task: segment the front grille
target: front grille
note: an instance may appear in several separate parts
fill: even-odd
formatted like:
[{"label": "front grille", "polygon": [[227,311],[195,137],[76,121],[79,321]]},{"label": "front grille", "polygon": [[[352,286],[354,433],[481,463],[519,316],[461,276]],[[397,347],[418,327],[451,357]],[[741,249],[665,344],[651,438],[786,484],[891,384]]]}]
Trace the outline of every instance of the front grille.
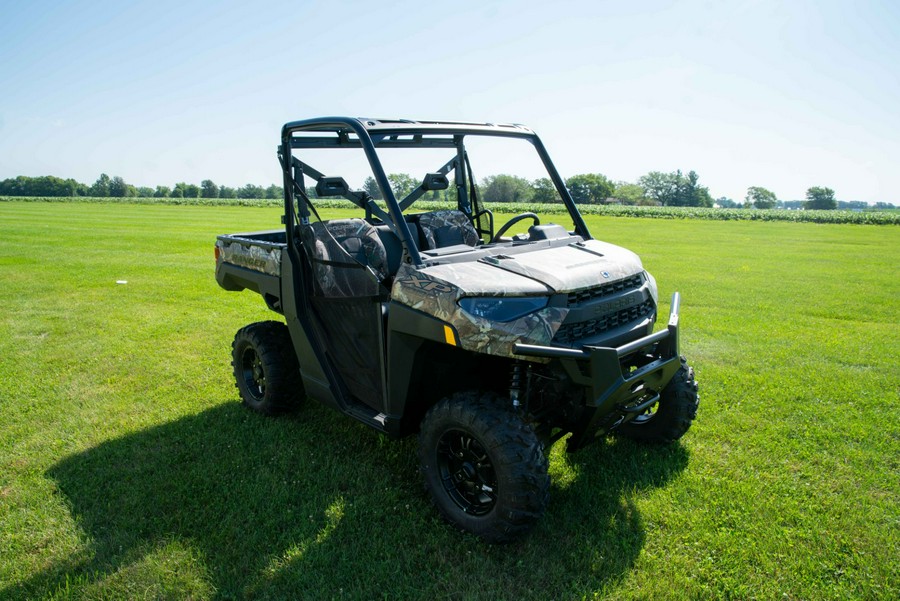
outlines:
[{"label": "front grille", "polygon": [[643,284],[643,278],[641,274],[637,274],[633,276],[584,290],[573,292],[568,294],[567,306],[570,307],[576,306],[589,301],[605,297],[620,292],[631,289],[638,288]]},{"label": "front grille", "polygon": [[555,342],[567,344],[580,340],[602,334],[619,326],[650,316],[654,310],[654,304],[652,300],[648,300],[643,303],[593,319],[577,323],[561,325],[554,338]]}]

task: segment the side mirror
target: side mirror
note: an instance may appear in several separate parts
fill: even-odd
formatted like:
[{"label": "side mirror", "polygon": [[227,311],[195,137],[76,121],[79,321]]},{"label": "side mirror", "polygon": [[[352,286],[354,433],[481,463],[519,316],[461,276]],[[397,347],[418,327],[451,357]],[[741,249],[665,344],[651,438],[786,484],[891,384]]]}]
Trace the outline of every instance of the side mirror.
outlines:
[{"label": "side mirror", "polygon": [[449,182],[447,176],[441,173],[429,173],[426,174],[422,184],[422,188],[427,191],[444,190],[449,187]]},{"label": "side mirror", "polygon": [[350,191],[347,182],[341,177],[322,177],[317,183],[315,188],[318,197],[348,196]]}]

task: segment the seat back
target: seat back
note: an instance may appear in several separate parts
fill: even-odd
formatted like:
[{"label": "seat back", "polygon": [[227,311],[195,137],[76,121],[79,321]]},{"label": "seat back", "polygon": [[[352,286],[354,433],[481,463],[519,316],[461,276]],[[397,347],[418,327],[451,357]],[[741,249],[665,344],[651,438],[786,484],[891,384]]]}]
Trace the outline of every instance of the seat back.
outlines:
[{"label": "seat back", "polygon": [[386,224],[374,226],[379,237],[386,251],[387,263],[386,267],[389,276],[395,276],[398,270],[402,260],[403,250],[400,240],[390,227]]},{"label": "seat back", "polygon": [[382,283],[388,276],[388,263],[385,248],[374,227],[363,219],[342,219],[323,222],[315,222],[303,227],[301,231],[301,239],[311,261],[318,294],[325,297],[340,297],[345,298],[375,296],[383,293]]},{"label": "seat back", "polygon": [[457,210],[441,210],[419,215],[418,224],[422,232],[425,249],[433,249],[462,244],[474,247],[481,241],[475,228],[464,212]]}]

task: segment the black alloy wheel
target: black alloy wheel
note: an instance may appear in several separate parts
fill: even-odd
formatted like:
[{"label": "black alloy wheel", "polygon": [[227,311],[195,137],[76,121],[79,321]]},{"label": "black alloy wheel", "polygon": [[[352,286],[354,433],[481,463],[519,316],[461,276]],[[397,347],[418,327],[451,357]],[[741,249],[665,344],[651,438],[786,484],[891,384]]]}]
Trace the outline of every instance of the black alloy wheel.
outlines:
[{"label": "black alloy wheel", "polygon": [[522,536],[531,529],[544,512],[548,500],[549,488],[548,463],[541,443],[530,424],[520,412],[513,408],[509,400],[492,392],[462,391],[446,397],[429,409],[421,423],[419,438],[419,455],[424,483],[433,503],[445,520],[460,530],[471,533],[491,543],[509,542]]},{"label": "black alloy wheel", "polygon": [[266,390],[266,379],[261,359],[255,348],[249,346],[245,348],[240,361],[241,369],[241,373],[244,380],[245,390],[252,396],[255,401],[260,402],[264,401]]},{"label": "black alloy wheel", "polygon": [[281,322],[267,321],[248,325],[237,332],[232,346],[232,366],[236,384],[243,402],[248,408],[266,415],[273,415],[294,407],[305,398],[299,367],[287,327]]},{"label": "black alloy wheel", "polygon": [[437,464],[444,489],[452,500],[461,510],[470,515],[483,516],[490,512],[496,504],[498,484],[494,467],[488,454],[481,443],[470,434],[459,430],[452,429],[447,431],[440,437],[437,448]]}]

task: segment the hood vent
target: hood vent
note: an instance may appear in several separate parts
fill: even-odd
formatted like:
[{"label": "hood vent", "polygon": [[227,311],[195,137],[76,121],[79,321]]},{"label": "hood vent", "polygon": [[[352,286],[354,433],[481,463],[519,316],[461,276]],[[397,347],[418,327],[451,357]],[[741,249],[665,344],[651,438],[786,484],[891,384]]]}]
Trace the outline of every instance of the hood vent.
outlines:
[{"label": "hood vent", "polygon": [[654,308],[654,303],[649,300],[636,306],[608,314],[598,318],[582,322],[562,325],[554,336],[554,341],[563,344],[570,344],[583,339],[595,337],[615,328],[652,315]]},{"label": "hood vent", "polygon": [[640,288],[643,283],[643,278],[641,274],[636,275],[613,282],[575,292],[569,293],[567,303],[568,308],[576,307],[584,303],[598,299],[631,289]]}]

